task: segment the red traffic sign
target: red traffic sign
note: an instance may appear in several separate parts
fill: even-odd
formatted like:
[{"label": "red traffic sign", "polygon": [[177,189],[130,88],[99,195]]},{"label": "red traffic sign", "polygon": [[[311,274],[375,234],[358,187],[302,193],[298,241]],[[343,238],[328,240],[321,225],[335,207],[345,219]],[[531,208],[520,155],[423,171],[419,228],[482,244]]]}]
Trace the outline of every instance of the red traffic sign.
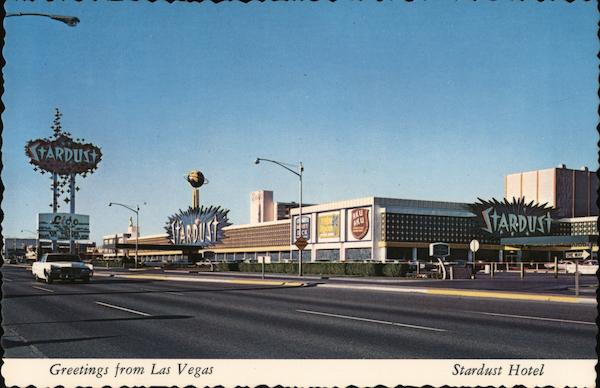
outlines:
[{"label": "red traffic sign", "polygon": [[303,237],[299,237],[296,241],[295,243],[296,247],[300,250],[304,250],[308,244],[307,240]]}]

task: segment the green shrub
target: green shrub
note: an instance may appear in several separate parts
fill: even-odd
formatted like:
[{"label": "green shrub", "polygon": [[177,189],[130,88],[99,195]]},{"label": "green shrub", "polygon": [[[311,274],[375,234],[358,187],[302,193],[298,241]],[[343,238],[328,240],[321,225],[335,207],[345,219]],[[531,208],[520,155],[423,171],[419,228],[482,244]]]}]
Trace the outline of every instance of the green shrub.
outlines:
[{"label": "green shrub", "polygon": [[[310,275],[343,276],[374,276],[397,277],[405,277],[409,269],[408,263],[360,263],[348,262],[344,263],[336,262],[313,262],[302,264],[303,274]],[[262,271],[262,263],[227,263],[219,262],[214,269],[217,271],[236,271],[258,273]],[[267,263],[263,265],[266,273],[298,274],[298,263]]]}]

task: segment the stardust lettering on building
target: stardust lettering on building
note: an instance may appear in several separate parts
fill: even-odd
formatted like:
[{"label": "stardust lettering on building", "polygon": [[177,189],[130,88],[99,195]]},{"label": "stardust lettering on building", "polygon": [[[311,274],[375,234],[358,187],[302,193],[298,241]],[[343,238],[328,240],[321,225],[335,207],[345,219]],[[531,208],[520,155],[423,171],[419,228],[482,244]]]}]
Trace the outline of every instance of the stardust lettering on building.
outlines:
[{"label": "stardust lettering on building", "polygon": [[508,202],[506,199],[502,202],[495,200],[487,201],[477,198],[481,202],[471,205],[472,210],[476,215],[482,230],[496,237],[544,235],[551,233],[552,221],[552,213],[556,210],[547,206],[547,204],[536,204],[532,201],[526,204],[523,198],[517,199],[513,198],[512,202]]},{"label": "stardust lettering on building", "polygon": [[101,159],[102,154],[99,148],[92,144],[88,143],[85,144],[74,141],[68,136],[61,133],[55,140],[43,139],[30,140],[25,147],[26,154],[30,158],[30,162],[41,169],[61,175],[76,174],[80,174],[94,170]]},{"label": "stardust lettering on building", "polygon": [[228,221],[227,216],[229,210],[211,206],[207,208],[189,208],[185,211],[181,211],[177,214],[170,217],[165,228],[171,243],[177,245],[188,245],[192,246],[205,247],[217,244],[223,239],[223,227],[231,225]]}]

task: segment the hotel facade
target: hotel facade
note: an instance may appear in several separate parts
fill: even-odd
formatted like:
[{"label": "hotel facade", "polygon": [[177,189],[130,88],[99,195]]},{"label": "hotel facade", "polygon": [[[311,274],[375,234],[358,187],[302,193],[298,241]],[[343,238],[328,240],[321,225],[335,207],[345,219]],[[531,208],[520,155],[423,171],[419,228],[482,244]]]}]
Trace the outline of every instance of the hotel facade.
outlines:
[{"label": "hotel facade", "polygon": [[[480,204],[373,197],[368,197],[302,206],[302,222],[300,222],[298,205],[292,202],[280,203],[274,201],[273,192],[262,190],[250,193],[250,224],[223,227],[222,242],[203,248],[172,244],[167,234],[139,237],[139,256],[142,261],[160,262],[234,261],[290,262],[298,260],[299,250],[293,243],[302,235],[308,242],[302,253],[302,262],[338,262],[367,261],[386,262],[430,259],[429,244],[437,242],[447,243],[450,248],[449,260],[472,260],[469,242],[476,239],[481,246],[476,255],[476,260],[506,262],[521,261],[548,261],[565,258],[565,252],[576,250],[590,250],[594,258],[597,254],[598,222],[597,194],[598,182],[597,175],[586,168],[572,170],[562,165],[556,168],[513,174],[505,177],[505,201],[484,201]],[[104,236],[104,258],[133,257],[136,230],[126,233]],[[492,232],[490,219],[499,224],[500,234]],[[523,211],[525,215],[509,214],[512,209]],[[552,218],[544,213],[548,209],[552,209]],[[481,213],[489,217],[483,222]],[[541,217],[532,216],[537,211]],[[489,205],[488,210],[479,211]]]}]

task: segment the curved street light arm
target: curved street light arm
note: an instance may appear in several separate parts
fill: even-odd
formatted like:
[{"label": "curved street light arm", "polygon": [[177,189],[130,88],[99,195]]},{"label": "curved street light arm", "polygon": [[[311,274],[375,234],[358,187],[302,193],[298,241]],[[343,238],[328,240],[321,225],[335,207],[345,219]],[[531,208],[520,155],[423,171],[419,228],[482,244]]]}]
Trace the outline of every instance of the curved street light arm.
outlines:
[{"label": "curved street light arm", "polygon": [[139,211],[139,206],[137,206],[137,210],[127,205],[121,203],[111,202],[110,202],[108,206],[116,205],[124,207],[132,211],[137,214]]},{"label": "curved street light arm", "polygon": [[[259,161],[265,161],[273,163],[278,165],[289,171],[299,177],[301,176],[301,174],[291,169],[282,163],[274,160],[267,159],[261,158],[257,158],[255,162],[257,165]],[[300,171],[303,171],[303,167],[301,163],[300,166]]]},{"label": "curved street light arm", "polygon": [[76,26],[80,22],[79,18],[73,16],[55,15],[46,14],[40,13],[8,13],[4,16],[6,17],[29,16],[38,16],[47,17],[64,23],[72,27]]}]

